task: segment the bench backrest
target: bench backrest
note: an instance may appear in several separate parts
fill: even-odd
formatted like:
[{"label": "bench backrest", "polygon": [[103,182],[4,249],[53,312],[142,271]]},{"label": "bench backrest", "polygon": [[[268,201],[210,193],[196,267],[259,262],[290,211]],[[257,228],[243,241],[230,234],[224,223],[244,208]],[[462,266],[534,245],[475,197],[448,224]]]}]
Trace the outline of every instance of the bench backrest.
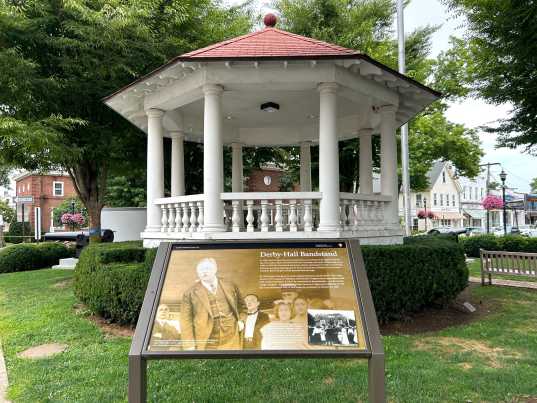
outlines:
[{"label": "bench backrest", "polygon": [[489,273],[529,276],[537,276],[537,253],[510,252],[502,251],[488,251],[480,249],[480,252],[482,271]]}]

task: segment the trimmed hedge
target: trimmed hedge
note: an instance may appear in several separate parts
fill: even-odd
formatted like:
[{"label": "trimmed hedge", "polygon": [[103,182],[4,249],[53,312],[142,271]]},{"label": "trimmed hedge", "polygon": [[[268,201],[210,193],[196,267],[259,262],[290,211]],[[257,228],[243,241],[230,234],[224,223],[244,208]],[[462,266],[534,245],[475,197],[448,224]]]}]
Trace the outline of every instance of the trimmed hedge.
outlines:
[{"label": "trimmed hedge", "polygon": [[[448,240],[428,239],[422,243],[415,242],[405,245],[363,246],[363,254],[378,317],[382,321],[398,318],[428,306],[447,303],[466,287],[468,280],[468,272],[462,247],[457,243]],[[156,254],[156,249],[144,249],[138,245],[130,243],[93,244],[83,250],[78,264],[75,270],[75,295],[91,309],[106,318],[116,322],[134,324],[138,316],[151,270]]]},{"label": "trimmed hedge", "polygon": [[433,241],[429,240],[425,242],[402,245],[366,246],[362,248],[365,265],[378,318],[383,322],[393,319],[397,319],[409,313],[416,312],[428,306],[446,304],[454,298],[467,286],[469,275],[462,246],[452,241],[442,240]]},{"label": "trimmed hedge", "polygon": [[486,234],[484,235],[476,236],[465,238],[462,241],[463,248],[467,256],[476,258],[480,257],[479,250],[482,249],[492,251],[527,252],[532,253],[537,253],[537,238],[531,238],[518,235],[497,236],[490,234]]},{"label": "trimmed hedge", "polygon": [[[22,232],[23,226],[23,222],[13,222],[9,224],[9,230],[5,237],[5,241],[8,243],[18,244],[23,242]],[[24,222],[24,233],[25,238],[33,239],[33,232],[31,226],[29,222]]]},{"label": "trimmed hedge", "polygon": [[31,270],[49,268],[59,262],[59,259],[73,257],[75,254],[75,250],[66,246],[62,243],[48,242],[43,243],[27,244],[21,244],[13,245],[0,249],[0,273],[4,273]]},{"label": "trimmed hedge", "polygon": [[448,241],[459,242],[459,236],[455,234],[448,233],[444,234],[423,234],[412,236],[405,237],[403,240],[404,245],[411,244],[416,244],[414,243],[422,244],[423,242],[427,242]]},{"label": "trimmed hedge", "polygon": [[[110,320],[124,324],[135,324],[138,316],[151,270],[154,253],[151,249],[144,249],[141,242],[134,242],[102,243],[91,244],[82,251],[77,265],[75,269],[75,281],[74,285],[75,295],[93,311]],[[153,257],[150,264],[146,260],[146,254]]]}]

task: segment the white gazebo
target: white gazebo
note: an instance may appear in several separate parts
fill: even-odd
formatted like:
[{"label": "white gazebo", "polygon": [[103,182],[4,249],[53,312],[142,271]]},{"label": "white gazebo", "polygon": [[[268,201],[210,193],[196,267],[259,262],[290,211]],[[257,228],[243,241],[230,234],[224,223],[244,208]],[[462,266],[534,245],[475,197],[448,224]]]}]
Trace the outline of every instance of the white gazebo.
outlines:
[{"label": "white gazebo", "polygon": [[[145,246],[154,246],[163,240],[206,239],[330,238],[357,237],[364,243],[398,243],[403,239],[398,214],[398,194],[396,129],[438,98],[439,93],[385,66],[360,52],[276,29],[274,16],[267,15],[264,29],[179,56],[152,72],[106,98],[105,103],[147,134],[147,224],[142,236]],[[242,149],[250,146],[300,146],[300,192],[243,192]],[[360,180],[358,193],[340,193],[338,141],[359,137],[359,158]],[[185,195],[184,141],[203,142],[203,194]],[[372,176],[372,138],[379,134],[381,145],[381,192],[374,192]],[[164,170],[163,137],[171,137],[171,197],[164,197]],[[232,147],[232,193],[224,192],[223,146]],[[310,147],[313,143],[319,145],[319,189],[312,189]]]}]

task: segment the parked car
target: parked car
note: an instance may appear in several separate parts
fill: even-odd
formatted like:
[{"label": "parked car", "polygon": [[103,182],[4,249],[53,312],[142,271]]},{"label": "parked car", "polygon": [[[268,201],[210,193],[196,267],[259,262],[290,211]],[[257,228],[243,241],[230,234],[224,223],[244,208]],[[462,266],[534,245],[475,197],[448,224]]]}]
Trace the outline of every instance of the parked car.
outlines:
[{"label": "parked car", "polygon": [[468,233],[466,228],[455,228],[448,226],[441,226],[432,229],[427,232],[427,233],[431,235],[446,234],[450,234],[459,235]]},{"label": "parked car", "polygon": [[460,235],[469,236],[467,237],[473,236],[482,235],[484,232],[482,228],[480,227],[466,227],[466,233]]},{"label": "parked car", "polygon": [[[520,231],[519,227],[507,226],[506,229],[506,233],[509,235],[517,235],[522,234],[521,229]],[[491,232],[496,236],[504,236],[504,228],[502,227],[494,227]]]},{"label": "parked car", "polygon": [[522,225],[518,227],[521,235],[529,237],[537,237],[537,229],[535,226],[527,225]]}]

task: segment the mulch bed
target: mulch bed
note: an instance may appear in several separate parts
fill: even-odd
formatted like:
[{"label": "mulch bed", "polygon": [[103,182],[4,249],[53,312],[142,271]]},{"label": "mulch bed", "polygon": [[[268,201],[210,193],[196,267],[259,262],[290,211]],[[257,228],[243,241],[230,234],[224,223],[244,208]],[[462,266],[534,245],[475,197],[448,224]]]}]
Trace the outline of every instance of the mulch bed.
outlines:
[{"label": "mulch bed", "polygon": [[495,303],[488,300],[482,300],[472,295],[471,289],[481,286],[476,284],[470,284],[466,289],[457,296],[456,301],[460,303],[469,302],[477,309],[474,313],[465,313],[451,305],[446,307],[436,307],[430,308],[397,321],[392,321],[381,325],[381,335],[387,335],[407,334],[408,335],[439,331],[449,327],[463,325],[477,321],[495,312],[499,309],[499,303]]}]

